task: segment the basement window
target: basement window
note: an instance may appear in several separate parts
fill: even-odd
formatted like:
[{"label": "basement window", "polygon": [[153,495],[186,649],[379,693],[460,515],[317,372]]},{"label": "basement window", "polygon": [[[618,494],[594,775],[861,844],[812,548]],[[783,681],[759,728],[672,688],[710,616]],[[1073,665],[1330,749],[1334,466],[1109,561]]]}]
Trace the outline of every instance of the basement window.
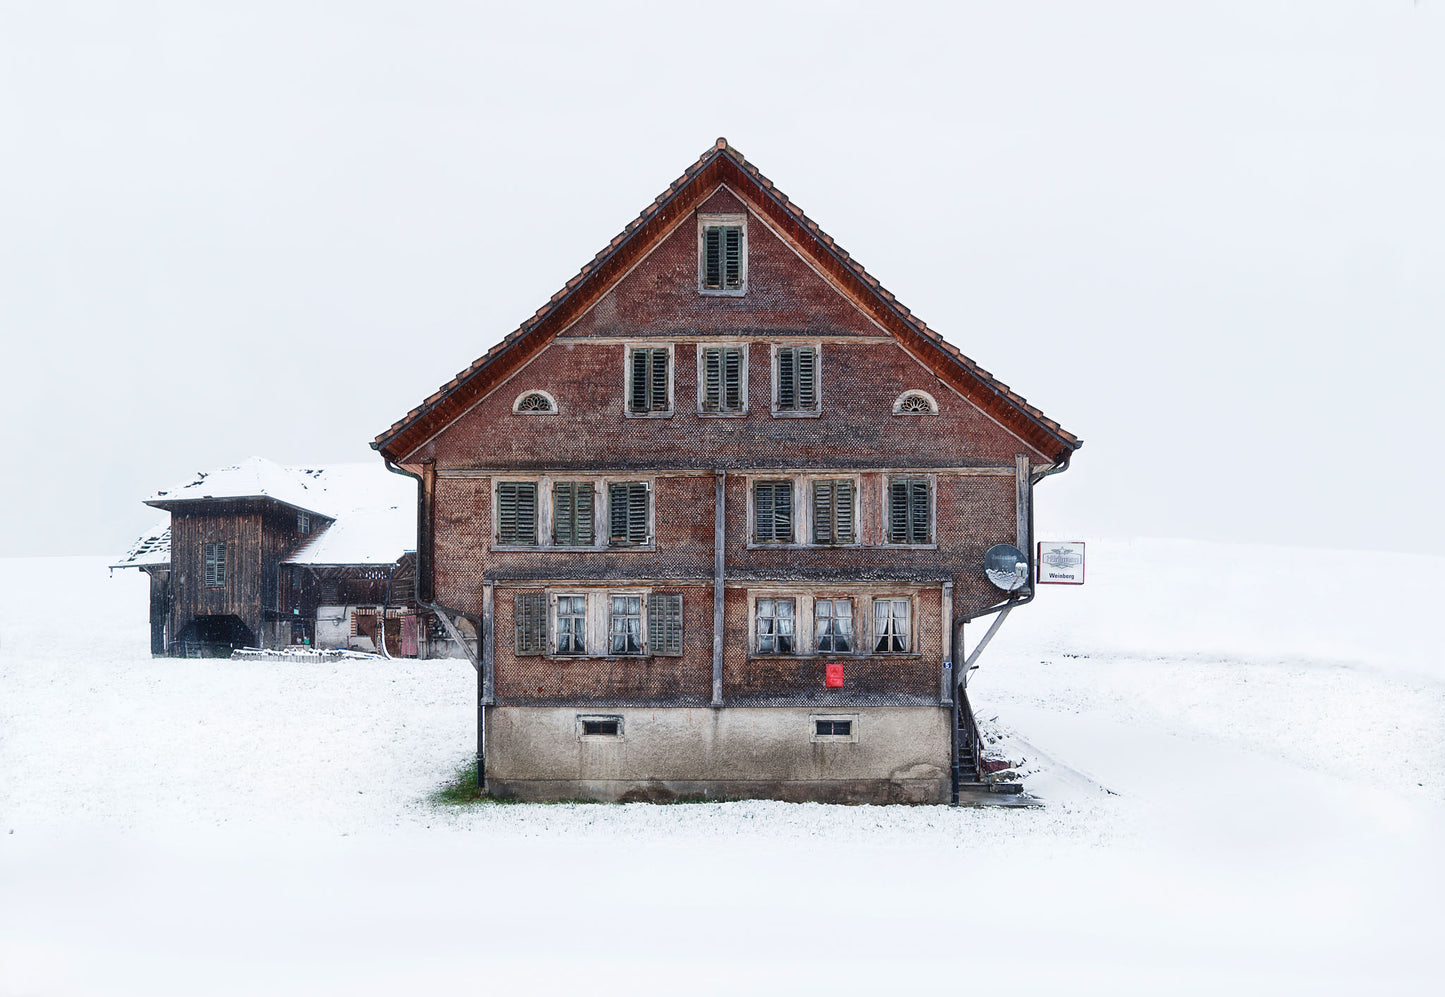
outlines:
[{"label": "basement window", "polygon": [[617,715],[578,715],[576,721],[576,727],[579,738],[622,738],[622,717]]},{"label": "basement window", "polygon": [[858,742],[858,715],[814,715],[810,717],[811,727],[810,740],[814,742]]},{"label": "basement window", "polygon": [[723,295],[743,295],[746,289],[747,265],[746,215],[741,214],[699,215],[699,291],[704,294]]}]

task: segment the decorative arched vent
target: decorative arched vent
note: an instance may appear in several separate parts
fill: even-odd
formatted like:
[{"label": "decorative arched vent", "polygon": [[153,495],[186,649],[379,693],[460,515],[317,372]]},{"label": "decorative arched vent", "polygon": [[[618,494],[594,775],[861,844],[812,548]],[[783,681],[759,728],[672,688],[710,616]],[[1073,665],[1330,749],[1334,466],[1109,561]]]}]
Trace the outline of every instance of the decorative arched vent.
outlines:
[{"label": "decorative arched vent", "polygon": [[537,390],[525,392],[518,396],[512,408],[515,413],[532,415],[543,414],[557,414],[558,408],[555,399],[548,392]]},{"label": "decorative arched vent", "polygon": [[938,407],[934,398],[928,393],[921,390],[911,390],[905,392],[898,397],[893,406],[893,414],[898,415],[938,415]]}]

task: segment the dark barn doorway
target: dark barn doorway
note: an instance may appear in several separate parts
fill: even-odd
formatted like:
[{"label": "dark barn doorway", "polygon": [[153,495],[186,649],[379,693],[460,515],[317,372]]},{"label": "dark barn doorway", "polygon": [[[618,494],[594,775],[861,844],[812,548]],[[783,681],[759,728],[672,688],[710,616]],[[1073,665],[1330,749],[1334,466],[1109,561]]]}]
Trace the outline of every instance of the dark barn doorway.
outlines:
[{"label": "dark barn doorway", "polygon": [[177,642],[177,655],[183,657],[212,657],[227,658],[237,648],[258,646],[255,636],[240,618],[234,615],[196,617],[182,630]]}]

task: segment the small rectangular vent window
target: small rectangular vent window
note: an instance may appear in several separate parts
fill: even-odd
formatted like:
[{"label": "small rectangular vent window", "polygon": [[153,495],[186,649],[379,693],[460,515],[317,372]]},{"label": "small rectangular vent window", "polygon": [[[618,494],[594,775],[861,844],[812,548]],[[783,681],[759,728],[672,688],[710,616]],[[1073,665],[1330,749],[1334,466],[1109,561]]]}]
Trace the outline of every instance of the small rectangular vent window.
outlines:
[{"label": "small rectangular vent window", "polygon": [[829,737],[851,737],[853,728],[851,720],[820,719],[815,721],[815,735]]},{"label": "small rectangular vent window", "polygon": [[592,738],[621,738],[623,734],[623,718],[618,715],[578,715],[576,719],[576,731],[579,739]]}]

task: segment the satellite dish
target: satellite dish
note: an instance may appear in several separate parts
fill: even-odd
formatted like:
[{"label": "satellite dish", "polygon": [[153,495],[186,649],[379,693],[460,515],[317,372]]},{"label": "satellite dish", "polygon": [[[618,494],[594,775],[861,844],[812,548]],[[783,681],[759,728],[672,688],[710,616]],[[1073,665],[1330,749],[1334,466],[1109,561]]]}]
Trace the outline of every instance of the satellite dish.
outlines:
[{"label": "satellite dish", "polygon": [[1029,568],[1027,556],[1015,546],[1008,544],[996,544],[986,551],[984,561],[984,572],[989,581],[998,588],[1007,592],[1017,591],[1027,584],[1029,576]]}]

